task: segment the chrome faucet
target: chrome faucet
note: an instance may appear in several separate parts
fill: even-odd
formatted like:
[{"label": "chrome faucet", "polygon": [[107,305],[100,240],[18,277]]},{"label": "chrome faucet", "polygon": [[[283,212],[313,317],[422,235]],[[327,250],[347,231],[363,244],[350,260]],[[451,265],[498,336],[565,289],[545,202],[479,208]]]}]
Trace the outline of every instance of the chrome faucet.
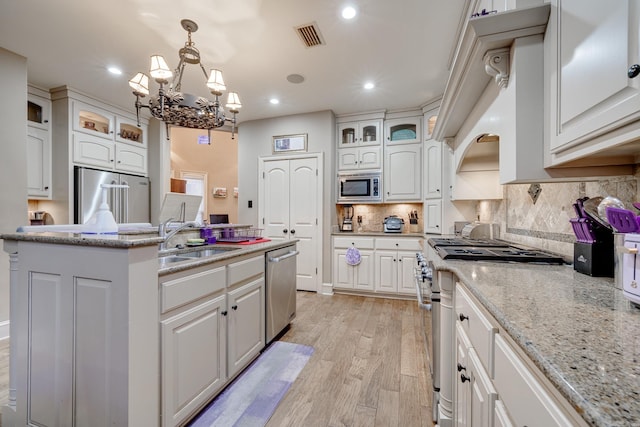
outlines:
[{"label": "chrome faucet", "polygon": [[158,228],[158,232],[160,237],[164,238],[164,241],[160,243],[160,251],[166,250],[168,241],[177,233],[182,230],[186,228],[194,228],[199,225],[193,221],[181,223],[178,227],[167,232],[169,225],[173,222],[175,222],[173,218],[170,218],[164,222],[159,224]]}]

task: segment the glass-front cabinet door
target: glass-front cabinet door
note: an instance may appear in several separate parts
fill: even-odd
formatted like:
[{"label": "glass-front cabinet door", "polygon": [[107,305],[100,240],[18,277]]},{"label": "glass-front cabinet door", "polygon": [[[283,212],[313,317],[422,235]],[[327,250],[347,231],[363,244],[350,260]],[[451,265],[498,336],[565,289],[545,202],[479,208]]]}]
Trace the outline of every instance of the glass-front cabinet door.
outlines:
[{"label": "glass-front cabinet door", "polygon": [[116,117],[116,140],[119,142],[123,142],[145,147],[147,146],[145,127],[138,127],[135,121],[130,120],[120,117]]},{"label": "glass-front cabinet door", "polygon": [[421,117],[408,117],[408,118],[385,120],[385,127],[386,143],[408,143],[421,142],[421,126],[423,118]]},{"label": "glass-front cabinet door", "polygon": [[352,122],[339,124],[338,129],[338,148],[344,148],[359,145],[379,145],[381,141],[381,120],[370,120],[368,121]]},{"label": "glass-front cabinet door", "polygon": [[29,95],[27,105],[27,115],[28,125],[47,130],[49,129],[50,111],[51,101],[35,96]]},{"label": "glass-front cabinet door", "polygon": [[109,139],[113,139],[115,120],[114,115],[95,107],[77,102],[74,102],[74,130]]}]

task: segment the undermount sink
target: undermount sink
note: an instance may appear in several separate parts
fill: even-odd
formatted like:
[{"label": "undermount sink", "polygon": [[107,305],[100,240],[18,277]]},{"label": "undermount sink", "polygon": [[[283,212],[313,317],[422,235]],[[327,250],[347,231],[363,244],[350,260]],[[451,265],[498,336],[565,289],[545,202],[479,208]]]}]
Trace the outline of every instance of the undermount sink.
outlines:
[{"label": "undermount sink", "polygon": [[161,256],[158,257],[158,261],[161,266],[165,266],[169,264],[203,258],[209,257],[220,254],[239,249],[240,248],[223,248],[219,247],[217,248],[210,248],[195,250],[188,252],[174,254]]}]

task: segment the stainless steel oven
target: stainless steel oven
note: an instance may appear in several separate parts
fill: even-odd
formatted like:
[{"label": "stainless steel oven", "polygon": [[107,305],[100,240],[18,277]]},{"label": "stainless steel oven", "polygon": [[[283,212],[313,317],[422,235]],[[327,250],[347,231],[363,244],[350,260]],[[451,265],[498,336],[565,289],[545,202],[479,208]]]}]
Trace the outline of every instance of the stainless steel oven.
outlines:
[{"label": "stainless steel oven", "polygon": [[415,279],[417,300],[420,312],[426,350],[426,356],[433,387],[432,396],[432,419],[434,423],[438,420],[438,406],[440,386],[440,290],[433,280],[433,271],[432,264],[426,260],[422,253],[416,253],[417,265],[415,271]]}]

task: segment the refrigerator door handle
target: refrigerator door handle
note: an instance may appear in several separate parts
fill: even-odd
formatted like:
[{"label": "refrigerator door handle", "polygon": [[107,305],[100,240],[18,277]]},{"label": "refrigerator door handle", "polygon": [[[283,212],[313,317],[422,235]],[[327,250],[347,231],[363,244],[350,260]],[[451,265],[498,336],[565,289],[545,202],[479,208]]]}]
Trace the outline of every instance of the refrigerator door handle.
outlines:
[{"label": "refrigerator door handle", "polygon": [[[128,192],[129,188],[122,188],[121,191],[121,195],[123,219],[122,223],[128,223],[129,221],[129,201]],[[122,183],[128,185],[127,181]]]}]

